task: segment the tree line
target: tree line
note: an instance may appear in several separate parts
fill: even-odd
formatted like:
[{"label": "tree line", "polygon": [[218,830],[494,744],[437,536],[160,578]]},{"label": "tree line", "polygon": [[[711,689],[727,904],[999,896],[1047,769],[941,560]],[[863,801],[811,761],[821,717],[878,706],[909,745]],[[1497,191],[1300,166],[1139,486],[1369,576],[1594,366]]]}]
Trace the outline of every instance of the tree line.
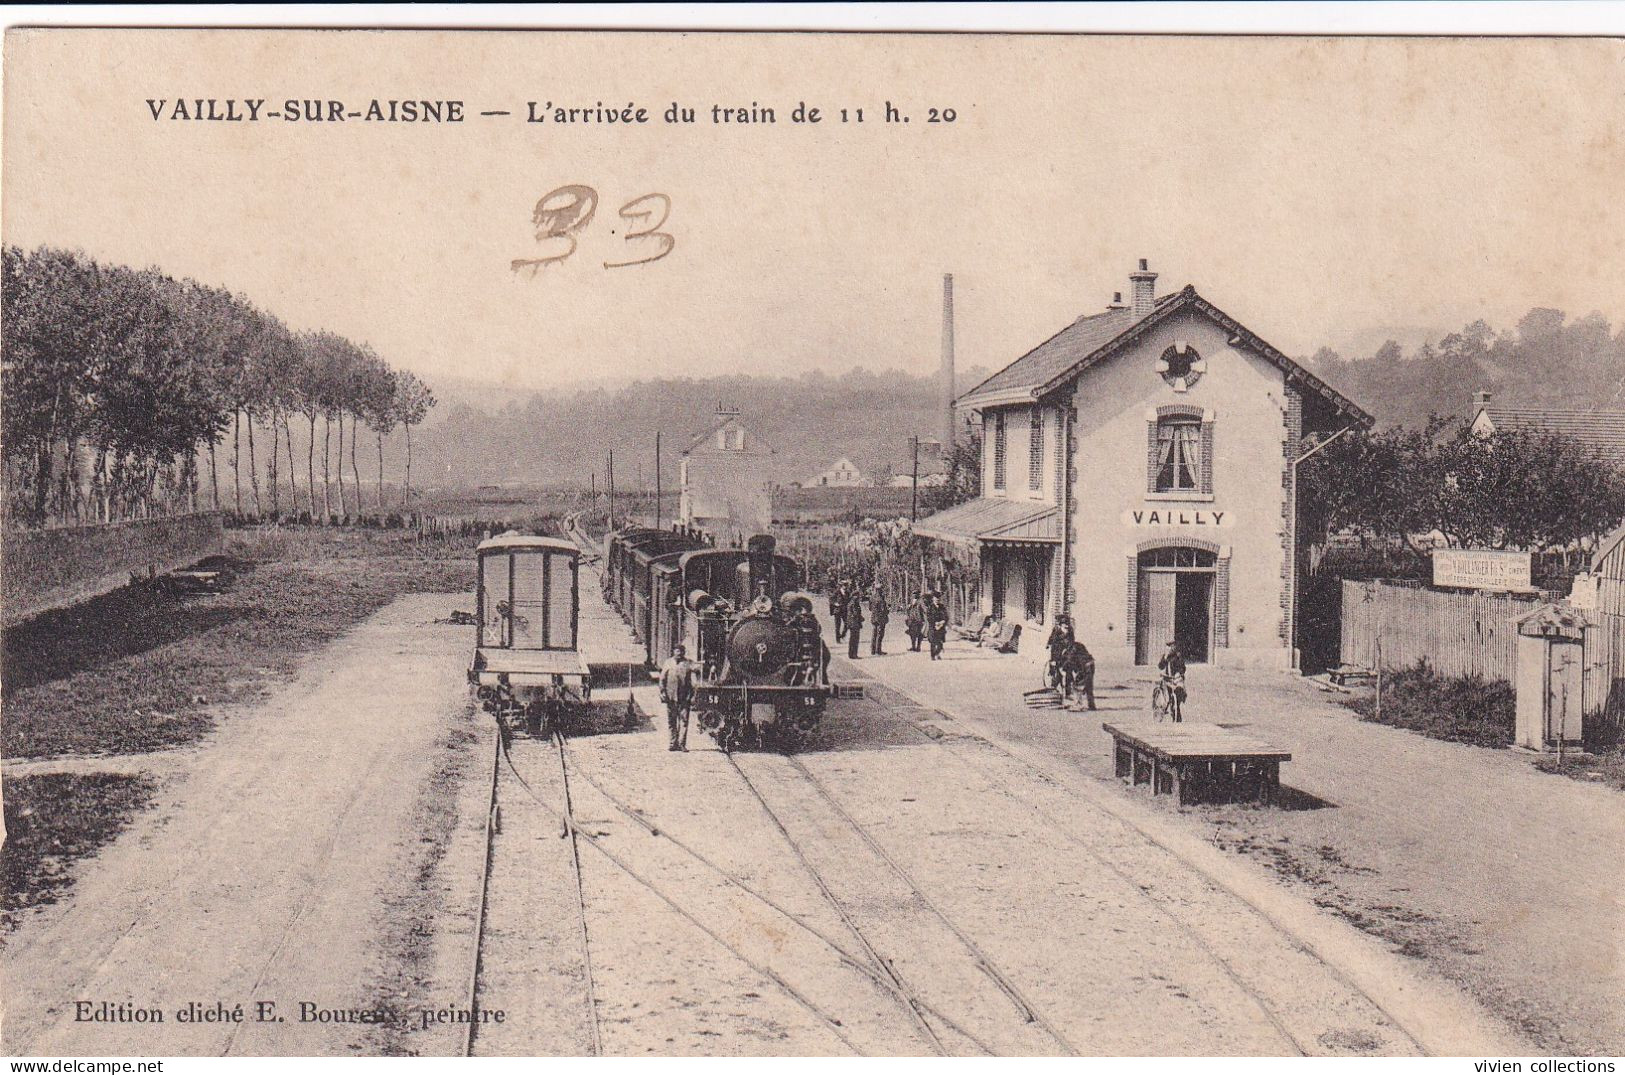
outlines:
[{"label": "tree line", "polygon": [[[391,368],[372,348],[327,331],[297,332],[241,295],[159,271],[102,264],[79,252],[43,247],[30,251],[5,246],[0,296],[0,373],[5,380],[0,412],[7,520],[37,526],[53,521],[107,521],[210,506],[243,516],[330,519],[367,511],[357,450],[365,427],[377,447],[375,510],[384,511],[384,440],[404,429],[407,453],[399,503],[406,505],[410,494],[411,433],[437,401],[428,386],[410,371]],[[294,428],[305,433],[304,468],[296,457]],[[320,480],[317,476],[317,422],[321,423]],[[222,468],[229,469],[229,487],[222,492]],[[350,481],[344,476],[347,439]]]},{"label": "tree line", "polygon": [[1431,553],[1423,539],[1436,532],[1451,546],[1539,551],[1588,549],[1625,519],[1625,474],[1606,457],[1571,438],[1514,427],[1476,434],[1464,419],[1431,416],[1421,428],[1398,426],[1375,432],[1353,432],[1327,440],[1298,468],[1306,519],[1325,537],[1342,532],[1390,541],[1426,561]]},{"label": "tree line", "polygon": [[1353,358],[1322,347],[1305,364],[1374,414],[1382,425],[1405,425],[1417,430],[1425,428],[1430,414],[1466,414],[1476,391],[1488,389],[1505,402],[1534,407],[1625,409],[1625,324],[1615,328],[1601,312],[1573,318],[1558,309],[1533,308],[1509,330],[1497,330],[1481,319],[1407,351],[1391,339],[1370,355]]}]

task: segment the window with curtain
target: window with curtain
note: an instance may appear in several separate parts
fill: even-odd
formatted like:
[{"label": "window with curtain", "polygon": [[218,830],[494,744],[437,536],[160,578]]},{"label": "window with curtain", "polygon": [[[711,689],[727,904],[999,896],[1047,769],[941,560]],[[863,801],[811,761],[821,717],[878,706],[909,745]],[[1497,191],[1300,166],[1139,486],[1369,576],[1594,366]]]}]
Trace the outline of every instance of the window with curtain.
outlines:
[{"label": "window with curtain", "polygon": [[1029,489],[1035,491],[1041,490],[1043,481],[1044,453],[1043,419],[1042,412],[1035,408],[1032,413],[1029,431]]},{"label": "window with curtain", "polygon": [[1195,491],[1200,488],[1202,440],[1200,422],[1195,418],[1179,416],[1161,418],[1157,424],[1158,467],[1155,487],[1157,492],[1184,491]]}]

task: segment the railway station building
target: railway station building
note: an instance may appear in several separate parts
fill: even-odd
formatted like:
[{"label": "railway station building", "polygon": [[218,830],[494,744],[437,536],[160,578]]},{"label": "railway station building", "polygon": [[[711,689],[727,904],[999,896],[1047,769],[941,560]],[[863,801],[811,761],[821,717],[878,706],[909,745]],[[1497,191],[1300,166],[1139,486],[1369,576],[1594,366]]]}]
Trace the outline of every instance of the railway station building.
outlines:
[{"label": "railway station building", "polygon": [[1190,662],[1287,669],[1294,663],[1299,569],[1304,555],[1295,474],[1307,435],[1371,426],[1369,414],[1189,287],[1158,297],[1155,274],[1143,260],[1130,277],[1130,302],[1118,295],[1104,311],[1080,317],[961,397],[957,403],[981,427],[983,444],[981,496],[920,521],[916,532],[977,551],[984,611],[1026,623],[1024,650],[1040,650],[1045,628],[1061,610],[1071,614],[1079,637],[1098,657],[1154,664],[1169,638],[1177,639]]}]

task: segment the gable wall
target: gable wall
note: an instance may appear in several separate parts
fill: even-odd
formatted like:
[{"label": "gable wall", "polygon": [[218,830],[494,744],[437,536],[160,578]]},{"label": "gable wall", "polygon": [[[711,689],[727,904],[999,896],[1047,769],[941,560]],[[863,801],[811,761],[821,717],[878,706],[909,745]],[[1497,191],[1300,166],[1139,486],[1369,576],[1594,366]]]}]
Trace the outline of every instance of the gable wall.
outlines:
[{"label": "gable wall", "polygon": [[[1070,399],[1076,411],[1074,456],[1077,478],[1072,533],[1074,613],[1080,637],[1092,647],[1133,655],[1137,577],[1134,565],[1142,546],[1159,543],[1187,543],[1216,551],[1227,569],[1214,597],[1215,664],[1288,667],[1289,655],[1284,637],[1291,576],[1289,519],[1291,503],[1284,476],[1301,428],[1301,399],[1286,387],[1283,372],[1264,358],[1230,347],[1224,330],[1202,316],[1189,312],[1157,327],[1127,352],[1081,373]],[[1148,418],[1161,406],[1192,406],[1212,421],[1212,494],[1150,494]],[[1154,368],[1158,357],[1177,340],[1186,340],[1206,359],[1207,369],[1198,382],[1183,394],[1168,386]]]}]

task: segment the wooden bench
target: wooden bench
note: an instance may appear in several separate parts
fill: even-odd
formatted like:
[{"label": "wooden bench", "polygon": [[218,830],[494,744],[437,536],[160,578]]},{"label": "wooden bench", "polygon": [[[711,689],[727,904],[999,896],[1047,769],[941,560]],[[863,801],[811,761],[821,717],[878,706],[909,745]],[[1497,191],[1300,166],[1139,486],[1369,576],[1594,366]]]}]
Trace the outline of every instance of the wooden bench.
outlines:
[{"label": "wooden bench", "polygon": [[1006,621],[997,635],[983,640],[980,644],[985,648],[992,649],[1000,653],[1013,653],[1017,651],[1022,633],[1022,625]]},{"label": "wooden bench", "polygon": [[1291,752],[1214,723],[1103,722],[1102,728],[1114,738],[1115,775],[1129,779],[1132,785],[1150,783],[1153,794],[1174,793],[1181,805],[1202,801],[1243,801],[1274,802],[1279,792],[1279,763],[1291,760]]}]

